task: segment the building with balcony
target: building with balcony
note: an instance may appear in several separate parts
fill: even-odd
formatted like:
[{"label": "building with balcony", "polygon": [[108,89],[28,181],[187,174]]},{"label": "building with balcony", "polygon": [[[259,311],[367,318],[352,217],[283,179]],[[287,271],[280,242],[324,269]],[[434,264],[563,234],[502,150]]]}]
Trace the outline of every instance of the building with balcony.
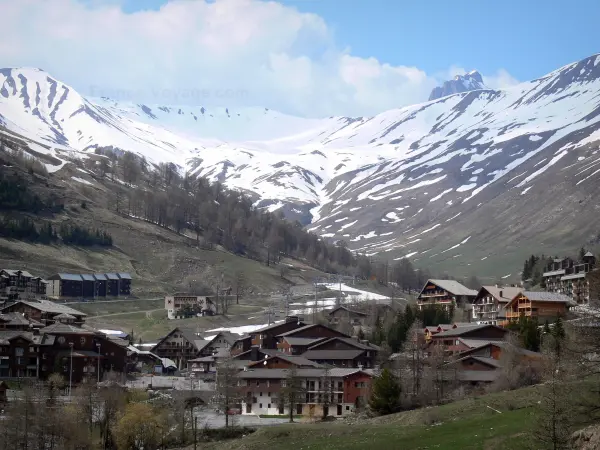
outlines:
[{"label": "building with balcony", "polygon": [[591,252],[587,252],[583,257],[581,261],[575,261],[570,258],[553,259],[547,267],[547,271],[543,273],[543,281],[546,291],[555,293],[564,294],[572,298],[578,304],[588,304],[590,299],[590,293],[589,282],[587,278],[587,274],[596,268],[596,259]]},{"label": "building with balcony", "polygon": [[473,303],[472,310],[472,322],[479,324],[486,324],[497,325],[504,322],[505,318],[505,306],[517,295],[523,290],[517,287],[483,286],[480,290]]},{"label": "building with balcony", "polygon": [[[374,374],[372,370],[352,368],[298,368],[296,372],[297,382],[301,387],[301,398],[295,406],[295,414],[313,417],[331,416],[340,417],[350,414],[359,406],[366,405],[369,400],[372,380]],[[290,369],[273,368],[269,369],[248,369],[238,373],[238,390],[242,398],[241,409],[242,414],[253,414],[282,415],[289,414],[288,407],[284,405],[281,396],[282,391],[289,381]]]},{"label": "building with balcony", "polygon": [[512,322],[518,321],[521,316],[535,318],[541,322],[547,320],[554,321],[556,318],[565,316],[569,308],[578,304],[572,298],[564,294],[550,292],[524,291],[514,297],[505,307],[506,315],[506,319],[503,325]]},{"label": "building with balcony", "polygon": [[429,279],[419,294],[417,304],[420,310],[424,307],[440,305],[446,307],[461,305],[466,305],[472,303],[477,296],[478,292],[470,289],[455,280],[445,280]]},{"label": "building with balcony", "polygon": [[214,303],[209,297],[203,296],[198,296],[191,294],[177,293],[171,296],[165,296],[165,308],[167,311],[167,318],[171,320],[180,318],[184,318],[201,315],[214,315],[216,311]]},{"label": "building with balcony", "polygon": [[21,299],[25,300],[44,299],[46,295],[47,286],[48,282],[40,277],[33,276],[31,273],[22,270],[6,269],[0,269],[0,302]]}]

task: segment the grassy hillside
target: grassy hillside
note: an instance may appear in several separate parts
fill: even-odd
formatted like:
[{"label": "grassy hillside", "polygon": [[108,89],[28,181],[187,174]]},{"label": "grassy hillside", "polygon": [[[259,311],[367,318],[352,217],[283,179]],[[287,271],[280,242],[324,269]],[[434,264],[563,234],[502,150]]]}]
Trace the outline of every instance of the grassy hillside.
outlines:
[{"label": "grassy hillside", "polygon": [[205,445],[201,448],[216,450],[250,450],[267,448],[288,449],[361,450],[366,448],[381,449],[400,448],[404,449],[485,450],[516,450],[533,448],[529,437],[534,426],[534,406],[537,402],[540,386],[515,391],[492,394],[437,407],[420,409],[350,424],[343,422],[287,425],[260,428],[257,432],[238,440]]}]

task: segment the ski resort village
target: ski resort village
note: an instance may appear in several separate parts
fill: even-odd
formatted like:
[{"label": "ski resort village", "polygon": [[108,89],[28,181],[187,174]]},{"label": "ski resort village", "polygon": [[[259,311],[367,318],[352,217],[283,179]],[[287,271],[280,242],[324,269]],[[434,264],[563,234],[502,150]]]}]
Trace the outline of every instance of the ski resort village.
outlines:
[{"label": "ski resort village", "polygon": [[541,0],[466,3],[452,2],[241,0],[0,0],[0,414],[0,450],[433,450],[600,450],[600,57],[597,34],[600,2],[573,0],[564,5]]}]

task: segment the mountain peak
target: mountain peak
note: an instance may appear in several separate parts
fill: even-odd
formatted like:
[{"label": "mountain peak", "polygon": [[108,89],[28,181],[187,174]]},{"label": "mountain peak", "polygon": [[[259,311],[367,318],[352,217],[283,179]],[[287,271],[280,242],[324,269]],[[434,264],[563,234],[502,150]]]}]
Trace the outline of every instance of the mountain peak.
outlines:
[{"label": "mountain peak", "polygon": [[429,97],[429,101],[438,99],[442,97],[462,92],[484,89],[486,89],[482,76],[477,70],[473,70],[463,75],[457,75],[451,80],[445,81],[442,86],[439,86],[433,89]]}]

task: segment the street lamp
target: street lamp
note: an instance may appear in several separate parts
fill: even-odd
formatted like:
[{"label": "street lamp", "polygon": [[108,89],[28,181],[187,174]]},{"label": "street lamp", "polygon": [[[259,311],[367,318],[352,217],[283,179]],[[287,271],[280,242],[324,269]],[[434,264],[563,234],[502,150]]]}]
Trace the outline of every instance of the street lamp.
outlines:
[{"label": "street lamp", "polygon": [[71,399],[72,381],[72,374],[73,370],[72,366],[73,362],[73,350],[74,344],[73,342],[69,342],[70,350],[70,362],[69,381],[69,400]]},{"label": "street lamp", "polygon": [[100,365],[101,349],[101,345],[102,344],[98,343],[96,345],[98,349],[97,366],[98,366],[97,369],[98,373],[97,374],[97,382],[100,383]]}]

